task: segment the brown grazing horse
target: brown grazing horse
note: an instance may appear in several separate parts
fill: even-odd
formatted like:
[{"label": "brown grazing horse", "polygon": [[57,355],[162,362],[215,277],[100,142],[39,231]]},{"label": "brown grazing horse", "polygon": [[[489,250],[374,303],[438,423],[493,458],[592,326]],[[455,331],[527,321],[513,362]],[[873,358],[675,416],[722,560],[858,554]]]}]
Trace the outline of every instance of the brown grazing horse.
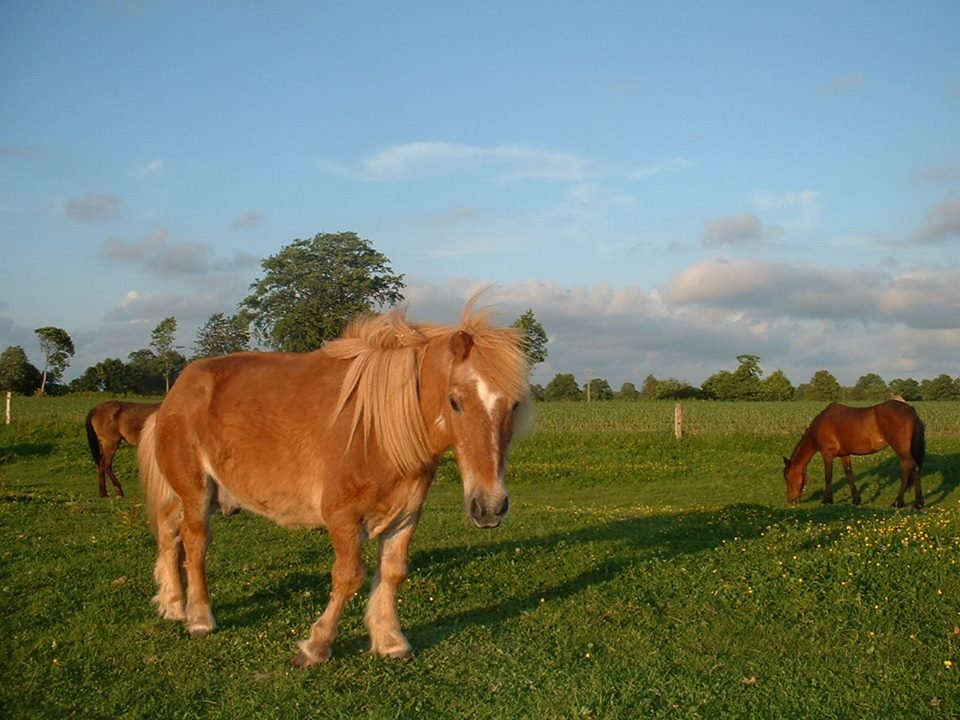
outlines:
[{"label": "brown grazing horse", "polygon": [[921,487],[920,472],[925,454],[925,441],[924,426],[913,407],[898,398],[875,406],[858,408],[833,403],[823,410],[812,422],[801,438],[790,458],[784,458],[784,478],[786,482],[788,503],[799,503],[806,483],[806,468],[815,453],[820,452],[824,463],[825,489],[822,502],[828,504],[833,502],[832,472],[834,459],[840,457],[851,490],[852,502],[856,505],[861,502],[860,492],[856,485],[850,456],[872,454],[890,445],[897,454],[901,467],[901,485],[893,507],[903,507],[905,490],[912,484],[915,492],[914,509],[923,508],[924,501]]},{"label": "brown grazing horse", "polygon": [[98,471],[99,497],[107,497],[106,476],[109,476],[118,496],[124,496],[122,487],[112,467],[115,455],[123,440],[132,445],[138,445],[145,420],[160,407],[160,403],[152,404],[109,401],[97,405],[91,409],[86,418],[86,431],[91,454]]},{"label": "brown grazing horse", "polygon": [[361,545],[366,538],[378,538],[379,553],[365,616],[373,653],[396,658],[412,657],[411,647],[402,633],[396,606],[398,587],[406,577],[410,544],[441,456],[453,447],[462,479],[466,513],[478,528],[496,528],[509,508],[504,479],[507,452],[519,424],[530,418],[529,367],[517,332],[489,325],[486,314],[472,312],[470,301],[458,326],[412,325],[400,311],[358,320],[343,336],[308,354],[251,352],[195,361],[183,371],[159,410],[147,424],[138,453],[141,480],[158,549],[155,576],[159,588],[154,600],[162,617],[185,622],[190,636],[204,636],[215,629],[206,576],[211,497],[225,487],[242,506],[286,526],[326,527],[335,553],[329,602],[293,662],[305,667],[329,660],[343,607],[365,582]]}]

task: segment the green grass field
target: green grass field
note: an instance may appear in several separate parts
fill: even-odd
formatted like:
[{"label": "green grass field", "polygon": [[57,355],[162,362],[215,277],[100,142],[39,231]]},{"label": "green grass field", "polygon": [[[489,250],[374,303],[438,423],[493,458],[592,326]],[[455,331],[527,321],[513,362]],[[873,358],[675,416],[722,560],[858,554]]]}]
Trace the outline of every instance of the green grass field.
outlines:
[{"label": "green grass field", "polygon": [[182,626],[160,620],[151,606],[154,547],[138,497],[133,451],[123,448],[115,465],[129,496],[100,500],[81,422],[98,397],[14,400],[12,425],[0,427],[0,610],[4,662],[0,668],[0,717],[7,718],[922,718],[960,717],[960,403],[917,403],[927,427],[926,509],[890,509],[898,484],[898,465],[890,450],[854,461],[865,504],[853,508],[845,482],[837,483],[834,506],[821,506],[822,469],[815,458],[802,505],[786,507],[781,456],[789,453],[820,405],[815,403],[685,403],[686,435],[679,444],[673,437],[673,403],[581,403],[538,406],[540,431],[515,447],[508,472],[513,508],[501,529],[484,532],[467,526],[455,463],[444,460],[412,549],[410,578],[401,590],[400,615],[418,658],[413,662],[388,661],[368,655],[361,596],[349,604],[331,663],[305,671],[289,663],[326,601],[332,555],[324,532],[286,531],[247,513],[215,520],[208,572],[219,629],[211,638],[189,640]]}]

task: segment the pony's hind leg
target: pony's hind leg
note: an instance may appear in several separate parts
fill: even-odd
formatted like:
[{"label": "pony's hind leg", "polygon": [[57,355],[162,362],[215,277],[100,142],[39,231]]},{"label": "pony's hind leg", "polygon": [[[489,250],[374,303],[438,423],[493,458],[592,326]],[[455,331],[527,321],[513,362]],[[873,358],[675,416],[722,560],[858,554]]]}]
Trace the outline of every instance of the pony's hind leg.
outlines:
[{"label": "pony's hind leg", "polygon": [[373,582],[365,618],[371,639],[371,653],[389,657],[405,659],[413,657],[411,646],[402,633],[397,610],[397,593],[399,585],[406,579],[409,547],[414,533],[416,522],[390,534],[382,536],[379,543],[379,553],[378,566]]},{"label": "pony's hind leg", "polygon": [[328,605],[319,619],[313,624],[309,638],[299,643],[300,653],[292,660],[295,666],[306,667],[326,662],[331,657],[332,645],[337,635],[339,620],[345,605],[363,584],[365,577],[361,554],[359,526],[352,525],[341,530],[330,524],[328,528],[335,553],[335,559],[332,572],[332,586]]},{"label": "pony's hind leg", "polygon": [[856,483],[856,479],[852,467],[851,456],[842,456],[841,461],[843,465],[846,478],[850,488],[852,505],[861,505],[861,495]]},{"label": "pony's hind leg", "polygon": [[208,635],[214,631],[216,627],[211,605],[206,573],[206,555],[211,535],[209,526],[210,504],[207,488],[203,488],[202,492],[189,499],[184,499],[183,518],[181,529],[187,584],[186,623],[191,637],[200,637]]},{"label": "pony's hind leg", "polygon": [[157,536],[158,550],[154,573],[158,591],[152,601],[157,607],[159,613],[162,618],[178,621],[186,620],[184,604],[183,549],[180,534],[180,526],[182,518],[182,504],[178,498],[159,509],[157,523]]}]

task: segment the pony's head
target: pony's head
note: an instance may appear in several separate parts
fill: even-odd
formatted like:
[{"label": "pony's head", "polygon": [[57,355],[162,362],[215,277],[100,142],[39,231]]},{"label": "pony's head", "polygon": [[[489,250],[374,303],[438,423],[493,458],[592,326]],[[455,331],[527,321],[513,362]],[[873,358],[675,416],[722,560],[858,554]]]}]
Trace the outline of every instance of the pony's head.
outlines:
[{"label": "pony's head", "polygon": [[784,465],[783,476],[786,483],[788,504],[799,504],[806,482],[806,468],[800,463],[792,463],[790,458],[783,457]]},{"label": "pony's head", "polygon": [[460,326],[448,335],[449,378],[438,424],[442,425],[455,452],[463,484],[466,512],[476,527],[489,528],[498,526],[509,507],[509,497],[505,483],[506,461],[511,442],[532,426],[532,406],[529,389],[529,365],[518,334],[514,329],[494,327],[488,324],[484,314],[471,314],[469,305]]}]

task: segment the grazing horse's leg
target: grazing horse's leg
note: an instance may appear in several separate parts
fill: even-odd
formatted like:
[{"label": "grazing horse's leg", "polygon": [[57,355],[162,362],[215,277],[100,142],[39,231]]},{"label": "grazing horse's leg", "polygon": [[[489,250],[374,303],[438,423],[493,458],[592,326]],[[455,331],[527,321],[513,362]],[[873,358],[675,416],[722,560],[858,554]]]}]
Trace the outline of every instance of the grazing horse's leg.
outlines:
[{"label": "grazing horse's leg", "polygon": [[332,645],[337,635],[339,621],[343,608],[350,599],[361,587],[366,576],[362,562],[360,528],[356,523],[348,523],[338,527],[332,522],[328,526],[335,555],[335,559],[332,572],[332,584],[330,597],[326,609],[318,620],[313,624],[309,638],[299,644],[301,652],[294,658],[293,665],[300,667],[306,667],[326,662],[330,658]]},{"label": "grazing horse's leg", "polygon": [[833,473],[834,455],[827,453],[825,455],[821,449],[824,465],[824,479],[825,485],[824,494],[821,502],[824,504],[833,504],[833,499],[832,474]]},{"label": "grazing horse's leg", "polygon": [[117,492],[118,496],[123,496],[122,488],[112,468],[112,463],[120,444],[120,437],[115,437],[107,440],[106,442],[100,440],[101,450],[101,454],[98,466],[98,473],[99,491],[100,497],[108,497],[105,480],[108,474]]},{"label": "grazing horse's leg", "polygon": [[920,479],[920,470],[911,456],[907,455],[906,457],[901,457],[900,461],[901,467],[901,485],[897,496],[892,506],[898,508],[903,507],[905,503],[904,496],[907,489],[911,484],[914,486],[915,500],[913,504],[913,508],[919,510],[924,506],[924,502]]},{"label": "grazing horse's leg", "polygon": [[185,620],[183,589],[184,584],[183,569],[183,549],[180,534],[180,526],[182,518],[182,503],[177,499],[159,508],[157,523],[157,537],[158,551],[154,572],[154,576],[158,586],[158,591],[152,601],[157,607],[160,617],[177,621]]},{"label": "grazing horse's leg", "polygon": [[365,618],[371,638],[371,653],[402,659],[413,657],[411,646],[401,631],[397,608],[397,593],[399,585],[406,579],[409,548],[416,526],[416,518],[412,523],[380,538],[378,566],[372,583],[372,587]]},{"label": "grazing horse's leg", "polygon": [[852,504],[857,505],[861,504],[861,495],[856,483],[856,479],[853,472],[851,456],[847,455],[840,458],[844,468],[845,476],[850,487]]},{"label": "grazing horse's leg", "polygon": [[116,491],[117,497],[123,497],[124,495],[123,489],[112,467],[112,462],[119,445],[119,442],[113,449],[113,450],[105,455],[106,459],[106,471],[109,476]]}]

